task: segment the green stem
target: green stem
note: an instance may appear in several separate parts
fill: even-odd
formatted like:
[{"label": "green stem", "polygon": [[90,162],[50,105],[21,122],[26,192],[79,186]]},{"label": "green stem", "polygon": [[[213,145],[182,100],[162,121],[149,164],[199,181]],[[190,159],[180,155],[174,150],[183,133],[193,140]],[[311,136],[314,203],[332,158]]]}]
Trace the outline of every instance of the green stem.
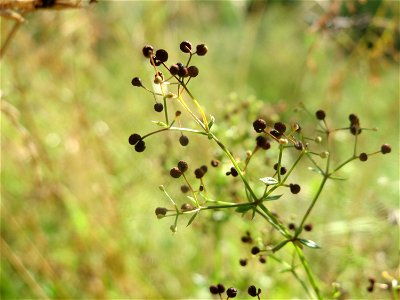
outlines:
[{"label": "green stem", "polygon": [[306,259],[303,254],[303,252],[300,248],[300,247],[295,244],[295,242],[293,242],[293,244],[302,264],[304,269],[306,273],[310,283],[318,299],[323,299],[318,286]]}]

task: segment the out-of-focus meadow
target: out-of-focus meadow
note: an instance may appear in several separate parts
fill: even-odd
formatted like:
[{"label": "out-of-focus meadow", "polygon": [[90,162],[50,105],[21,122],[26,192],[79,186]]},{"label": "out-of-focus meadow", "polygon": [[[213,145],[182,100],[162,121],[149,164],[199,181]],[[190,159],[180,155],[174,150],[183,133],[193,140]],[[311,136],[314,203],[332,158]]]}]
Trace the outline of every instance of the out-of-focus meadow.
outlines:
[{"label": "out-of-focus meadow", "polygon": [[[191,84],[192,90],[207,112],[216,116],[216,124],[225,122],[224,116],[245,101],[263,102],[264,111],[279,113],[284,121],[292,118],[294,108],[301,102],[312,111],[322,108],[327,112],[329,122],[347,127],[349,113],[357,113],[364,127],[377,127],[380,131],[362,132],[359,147],[369,153],[377,150],[384,142],[392,145],[392,154],[371,156],[367,162],[356,161],[341,172],[347,181],[329,183],[311,218],[315,229],[307,235],[323,247],[319,250],[305,250],[310,265],[322,282],[324,293],[331,296],[331,283],[339,282],[346,298],[385,298],[390,296],[382,290],[369,295],[366,290],[369,275],[384,283],[383,271],[398,277],[399,221],[399,4],[393,1],[349,1],[336,16],[329,16],[331,2],[249,1],[194,2],[178,1],[98,2],[88,8],[60,11],[40,10],[25,16],[28,21],[20,26],[1,62],[1,298],[209,298],[208,285],[221,281],[244,290],[248,283],[263,287],[263,298],[307,297],[300,287],[272,261],[263,266],[253,262],[244,269],[237,261],[249,251],[239,241],[245,229],[256,233],[268,229],[263,222],[244,220],[239,215],[221,216],[204,213],[188,228],[183,221],[175,235],[170,234],[170,220],[157,220],[153,210],[168,203],[157,187],[163,183],[179,198],[179,186],[166,174],[172,163],[182,158],[200,162],[211,161],[213,149],[194,138],[186,149],[177,145],[178,135],[149,139],[145,153],[136,153],[128,144],[128,136],[134,132],[146,133],[156,127],[150,120],[160,120],[160,114],[153,111],[153,98],[142,90],[133,88],[130,83],[133,76],[139,76],[149,84],[152,79],[151,67],[140,52],[145,43],[169,50],[171,64],[182,59],[178,44],[184,40],[207,44],[210,50],[205,57],[195,58],[201,74]],[[274,209],[296,220],[296,213],[305,210],[310,200],[305,197],[275,205]],[[337,150],[344,157],[352,152],[350,136],[338,134]],[[252,126],[239,117],[231,119],[230,137],[237,130]],[[4,19],[1,24],[2,44],[14,21]],[[313,176],[305,166],[299,180]],[[304,191],[315,189],[317,176]]]}]

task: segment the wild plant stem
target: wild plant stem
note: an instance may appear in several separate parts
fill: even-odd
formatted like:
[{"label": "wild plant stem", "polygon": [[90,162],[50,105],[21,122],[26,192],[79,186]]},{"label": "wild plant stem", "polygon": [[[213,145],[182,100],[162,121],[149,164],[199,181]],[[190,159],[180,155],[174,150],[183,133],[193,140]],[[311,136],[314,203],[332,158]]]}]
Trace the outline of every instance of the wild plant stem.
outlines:
[{"label": "wild plant stem", "polygon": [[323,299],[318,286],[306,259],[303,254],[302,248],[301,250],[300,247],[294,243],[293,242],[293,246],[294,246],[298,256],[299,256],[301,262],[306,273],[310,283],[318,299]]}]

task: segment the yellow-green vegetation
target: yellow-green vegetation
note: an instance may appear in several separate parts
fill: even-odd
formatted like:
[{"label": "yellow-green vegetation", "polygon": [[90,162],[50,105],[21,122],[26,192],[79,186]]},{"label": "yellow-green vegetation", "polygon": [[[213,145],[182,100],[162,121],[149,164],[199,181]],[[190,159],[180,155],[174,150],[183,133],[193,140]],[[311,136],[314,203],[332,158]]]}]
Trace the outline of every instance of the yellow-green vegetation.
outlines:
[{"label": "yellow-green vegetation", "polygon": [[[100,2],[86,8],[62,11],[40,10],[23,16],[27,20],[20,25],[1,60],[1,272],[0,295],[2,299],[53,298],[211,298],[208,287],[219,282],[239,288],[238,297],[247,297],[246,288],[252,284],[263,289],[262,299],[308,298],[303,288],[283,266],[272,259],[261,265],[239,238],[248,230],[255,239],[269,237],[271,230],[263,220],[244,218],[232,211],[202,212],[188,228],[182,219],[176,234],[171,233],[169,220],[157,220],[154,209],[168,205],[168,201],[158,187],[162,183],[181,205],[185,200],[176,181],[167,174],[180,159],[186,159],[192,167],[210,163],[215,149],[204,137],[191,137],[188,147],[179,146],[179,132],[150,137],[145,153],[136,153],[127,142],[132,132],[146,133],[157,128],[150,120],[162,121],[162,115],[153,110],[154,101],[149,94],[130,85],[131,77],[138,76],[150,86],[153,79],[150,65],[141,53],[143,45],[149,44],[169,50],[171,64],[180,60],[179,43],[184,40],[208,44],[208,55],[195,61],[201,73],[191,84],[191,91],[200,102],[207,115],[215,115],[215,126],[225,133],[221,138],[234,144],[235,155],[244,157],[253,146],[237,137],[253,131],[250,122],[261,113],[275,120],[293,121],[297,118],[295,110],[301,102],[312,112],[322,108],[327,114],[327,122],[348,126],[348,114],[356,113],[363,126],[379,130],[360,134],[358,149],[368,153],[378,150],[383,143],[392,144],[392,154],[370,156],[366,162],[355,161],[339,172],[347,181],[329,181],[309,219],[314,228],[306,236],[320,245],[322,249],[303,249],[326,298],[396,298],[397,294],[376,288],[373,294],[367,292],[368,278],[373,277],[381,284],[399,277],[398,247],[399,243],[399,4],[395,2],[351,1],[335,11],[335,2],[245,1],[197,2],[175,1],[125,1],[119,2]],[[268,207],[288,220],[298,224],[321,180],[304,165],[297,177],[302,189],[301,194],[271,203]],[[335,137],[335,150],[342,159],[352,154],[352,135],[340,132]],[[213,184],[217,193],[233,200],[223,169]],[[2,45],[14,23],[9,19],[1,21],[1,39]],[[358,14],[369,22],[360,30],[351,25]],[[268,161],[255,172],[268,177],[273,163]],[[292,248],[282,250],[279,258],[290,261]],[[243,256],[250,259],[244,268],[238,262]],[[242,102],[251,107],[245,113],[241,112]],[[306,281],[304,271],[298,274]]]}]

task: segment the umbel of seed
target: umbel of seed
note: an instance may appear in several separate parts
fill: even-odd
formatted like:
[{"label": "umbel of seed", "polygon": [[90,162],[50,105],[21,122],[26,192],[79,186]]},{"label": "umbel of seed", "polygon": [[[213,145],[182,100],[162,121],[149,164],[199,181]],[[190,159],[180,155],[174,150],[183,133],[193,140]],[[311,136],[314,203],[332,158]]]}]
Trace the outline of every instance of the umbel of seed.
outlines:
[{"label": "umbel of seed", "polygon": [[188,166],[187,162],[186,162],[182,160],[178,162],[178,169],[183,173],[187,171],[188,170]]},{"label": "umbel of seed", "polygon": [[267,126],[266,121],[262,119],[258,119],[253,122],[253,126],[254,130],[258,133],[263,132],[263,131]]}]

